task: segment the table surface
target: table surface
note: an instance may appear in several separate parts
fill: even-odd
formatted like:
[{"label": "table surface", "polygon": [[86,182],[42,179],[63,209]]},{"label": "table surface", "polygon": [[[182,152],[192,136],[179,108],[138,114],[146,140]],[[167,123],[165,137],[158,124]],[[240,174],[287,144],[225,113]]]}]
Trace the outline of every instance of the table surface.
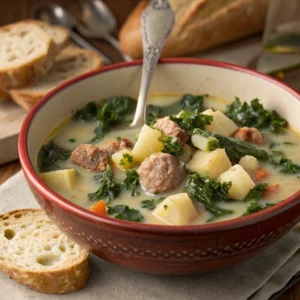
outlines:
[{"label": "table surface", "polygon": [[[43,3],[50,2],[46,0],[11,0],[7,1],[0,1],[0,26],[13,22],[27,18],[32,17],[35,8]],[[127,16],[139,1],[137,0],[105,0],[107,4],[113,12],[117,19],[118,29],[122,24]],[[5,165],[0,166],[0,185],[21,169],[19,161],[16,161]],[[88,41],[90,42],[101,50],[116,62],[121,61],[120,55],[105,42],[93,39]],[[298,282],[279,297],[278,300],[300,300],[300,282]],[[80,2],[83,0],[56,0],[55,2],[60,4],[72,11],[78,18],[80,13]]]}]

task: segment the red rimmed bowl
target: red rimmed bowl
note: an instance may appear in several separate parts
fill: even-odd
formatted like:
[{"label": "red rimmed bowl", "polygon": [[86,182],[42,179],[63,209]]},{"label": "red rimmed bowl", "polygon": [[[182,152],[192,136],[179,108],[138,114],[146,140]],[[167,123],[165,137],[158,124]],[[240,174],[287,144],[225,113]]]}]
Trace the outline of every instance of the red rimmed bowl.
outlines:
[{"label": "red rimmed bowl", "polygon": [[[81,76],[62,85],[43,98],[28,115],[22,127],[19,140],[19,154],[23,170],[33,194],[41,206],[60,229],[73,240],[98,256],[112,262],[135,270],[159,274],[189,274],[210,271],[242,261],[255,255],[289,231],[300,219],[300,191],[284,201],[264,211],[245,217],[219,223],[191,226],[166,226],[142,224],[119,220],[95,214],[68,201],[47,187],[39,177],[36,171],[37,154],[47,134],[76,110],[83,107],[87,102],[117,95],[137,95],[141,76],[141,60],[137,62],[117,64]],[[292,127],[300,131],[300,96],[294,91],[280,82],[258,73],[241,67],[219,62],[196,59],[163,59],[156,69],[150,91],[157,93],[177,93],[208,94],[231,100],[236,96],[247,102],[258,96],[266,107],[278,110],[289,122]]]}]

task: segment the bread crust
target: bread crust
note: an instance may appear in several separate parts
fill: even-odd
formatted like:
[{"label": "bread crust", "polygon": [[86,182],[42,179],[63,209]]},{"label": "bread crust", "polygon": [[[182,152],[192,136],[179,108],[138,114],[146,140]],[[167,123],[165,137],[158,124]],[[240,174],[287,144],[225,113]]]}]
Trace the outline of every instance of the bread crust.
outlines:
[{"label": "bread crust", "polygon": [[[167,41],[162,53],[162,57],[177,56],[183,56],[193,54],[210,48],[219,45],[260,32],[263,28],[265,20],[269,0],[234,0],[225,5],[220,7],[206,15],[200,15],[208,4],[213,0],[169,0],[175,12],[176,23]],[[128,55],[135,59],[143,57],[142,45],[140,17],[149,0],[142,0],[128,18],[121,30],[119,36],[121,46],[123,51]]]},{"label": "bread crust", "polygon": [[[67,267],[55,269],[44,270],[31,270],[24,268],[26,267],[21,268],[12,265],[0,259],[0,269],[11,278],[24,285],[32,289],[42,293],[53,294],[60,294],[73,292],[83,287],[88,279],[89,275],[89,264],[88,260],[89,254],[87,251],[82,250],[80,259],[73,260]],[[0,216],[0,232],[5,228],[4,224],[5,222],[4,218],[20,214],[32,214],[40,218],[42,217],[47,218],[41,209],[23,209],[9,212]],[[13,222],[19,222],[20,218],[14,218]],[[1,234],[2,238],[5,235]]]}]

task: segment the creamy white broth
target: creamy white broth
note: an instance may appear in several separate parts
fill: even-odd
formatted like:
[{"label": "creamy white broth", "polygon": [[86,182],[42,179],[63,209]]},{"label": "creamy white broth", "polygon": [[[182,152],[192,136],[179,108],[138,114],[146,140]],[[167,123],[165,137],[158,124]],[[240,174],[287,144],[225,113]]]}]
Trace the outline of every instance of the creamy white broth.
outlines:
[{"label": "creamy white broth", "polygon": [[[50,134],[45,142],[52,140],[57,145],[65,149],[73,150],[82,143],[89,143],[94,136],[95,122],[76,122],[69,120],[66,121]],[[65,189],[55,190],[60,194],[74,203],[87,209],[97,202],[89,200],[87,194],[94,192],[99,188],[99,183],[93,179],[98,172],[89,172],[75,165],[68,160],[59,162],[60,169],[75,169],[77,173],[77,179],[76,186],[71,192]],[[277,192],[270,193],[268,199],[258,201],[264,205],[267,203],[276,203],[286,198],[296,192],[300,187],[300,181],[299,176],[295,175],[282,174],[269,163],[260,163],[260,166],[264,168],[268,173],[268,177],[259,182],[267,182],[270,186],[280,184]],[[131,208],[139,210],[144,217],[143,222],[154,224],[167,224],[152,215],[152,211],[141,207],[141,201],[146,199],[157,198],[179,193],[185,191],[186,179],[181,185],[169,193],[156,195],[152,195],[139,188],[140,195],[133,197],[130,191],[124,191],[115,199],[111,201],[110,205],[114,206],[120,204],[127,205]],[[285,155],[296,163],[300,163],[300,151],[298,151],[300,143],[300,135],[290,128],[287,128],[285,134],[281,134],[277,135],[267,132],[267,137],[271,139],[274,143],[281,143],[277,145],[272,150],[277,150],[284,151]],[[246,210],[249,204],[241,201],[224,202],[220,202],[216,205],[225,209],[233,210],[232,214],[226,215],[212,221],[217,222],[240,217]],[[120,131],[117,128],[109,133],[99,142],[94,144],[103,147],[116,140],[119,136],[127,138],[134,142],[139,133],[139,130]],[[147,103],[162,106],[168,106],[176,102],[180,99],[180,95],[150,95]],[[195,206],[199,214],[190,224],[205,224],[212,216],[202,205],[197,202]],[[227,105],[233,101],[226,101],[213,97],[209,97],[204,102],[204,108],[214,108],[223,111]],[[121,182],[125,177],[125,173],[116,167],[112,166],[116,180]],[[289,142],[296,145],[284,145],[283,142]],[[75,142],[70,142],[69,139],[75,139]],[[267,143],[264,147],[268,149],[269,145]]]}]

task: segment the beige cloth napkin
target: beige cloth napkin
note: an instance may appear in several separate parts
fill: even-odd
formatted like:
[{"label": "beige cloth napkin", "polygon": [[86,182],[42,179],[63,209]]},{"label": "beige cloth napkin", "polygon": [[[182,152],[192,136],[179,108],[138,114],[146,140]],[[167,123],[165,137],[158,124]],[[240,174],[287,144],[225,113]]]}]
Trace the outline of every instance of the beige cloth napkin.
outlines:
[{"label": "beige cloth napkin", "polygon": [[[279,241],[264,251],[258,256],[242,263],[214,272],[192,276],[155,276],[131,271],[112,264],[92,256],[90,260],[91,266],[91,276],[86,286],[81,290],[71,294],[63,295],[46,295],[35,292],[15,282],[0,272],[0,300],[92,300],[96,299],[107,300],[162,300],[166,299],[179,300],[232,300],[241,300],[246,299],[265,300],[283,288],[296,273],[300,271],[300,224]],[[25,181],[23,174],[19,172],[0,187],[0,213],[21,208],[34,208],[38,206]]]}]

